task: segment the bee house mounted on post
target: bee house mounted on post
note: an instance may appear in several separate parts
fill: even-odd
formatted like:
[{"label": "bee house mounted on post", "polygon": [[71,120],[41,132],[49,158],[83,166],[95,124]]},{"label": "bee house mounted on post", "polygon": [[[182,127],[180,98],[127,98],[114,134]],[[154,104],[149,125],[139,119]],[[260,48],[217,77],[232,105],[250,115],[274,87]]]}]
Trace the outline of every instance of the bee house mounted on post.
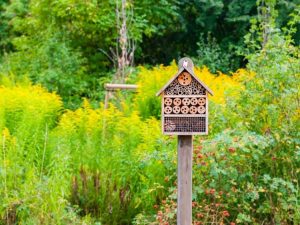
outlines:
[{"label": "bee house mounted on post", "polygon": [[162,130],[164,134],[175,135],[195,135],[193,134],[203,135],[208,134],[208,93],[212,95],[212,91],[201,81],[196,76],[194,73],[194,66],[192,60],[188,58],[182,58],[179,62],[178,66],[179,70],[175,76],[157,93],[157,96],[162,96]]}]

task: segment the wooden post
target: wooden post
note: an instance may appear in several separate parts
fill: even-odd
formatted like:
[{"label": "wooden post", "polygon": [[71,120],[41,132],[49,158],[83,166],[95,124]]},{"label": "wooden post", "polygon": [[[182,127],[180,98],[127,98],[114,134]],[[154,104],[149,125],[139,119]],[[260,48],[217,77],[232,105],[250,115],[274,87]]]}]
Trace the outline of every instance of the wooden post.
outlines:
[{"label": "wooden post", "polygon": [[185,57],[179,60],[178,66],[179,66],[177,74],[172,78],[165,85],[155,96],[162,96],[162,132],[167,135],[178,135],[178,167],[177,172],[178,182],[177,193],[177,225],[192,225],[192,167],[193,135],[208,135],[208,94],[213,95],[213,92],[201,81],[196,76],[193,69],[194,65],[191,59]]},{"label": "wooden post", "polygon": [[137,85],[125,84],[108,84],[110,83],[106,84],[105,83],[104,87],[106,91],[105,97],[104,108],[107,109],[109,101],[112,96],[113,92],[117,90],[131,90],[136,91],[138,87]]},{"label": "wooden post", "polygon": [[105,99],[104,108],[107,109],[108,108],[108,104],[110,96],[110,92],[108,89],[105,94]]},{"label": "wooden post", "polygon": [[178,189],[177,210],[177,225],[192,225],[192,162],[193,140],[192,135],[178,135],[178,167],[177,171],[178,175]]}]

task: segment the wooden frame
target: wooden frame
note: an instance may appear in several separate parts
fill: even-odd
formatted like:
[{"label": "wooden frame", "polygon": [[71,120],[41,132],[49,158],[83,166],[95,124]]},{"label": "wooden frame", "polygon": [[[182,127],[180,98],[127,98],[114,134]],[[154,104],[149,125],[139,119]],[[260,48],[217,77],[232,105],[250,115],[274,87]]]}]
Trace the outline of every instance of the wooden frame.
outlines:
[{"label": "wooden frame", "polygon": [[110,99],[113,92],[119,90],[129,90],[136,91],[138,87],[138,85],[126,84],[112,84],[108,83],[104,85],[105,91],[106,89],[105,97],[104,108],[106,109],[108,106],[109,99]]},{"label": "wooden frame", "polygon": [[108,83],[104,85],[105,89],[108,91],[122,90],[126,89],[127,90],[136,90],[138,86],[137,85],[127,84],[112,84]]},{"label": "wooden frame", "polygon": [[[208,135],[208,94],[213,94],[211,90],[202,82],[196,77],[191,68],[181,67],[178,72],[157,94],[162,96],[161,106],[162,132],[167,135]],[[184,79],[186,80],[179,80]]]}]

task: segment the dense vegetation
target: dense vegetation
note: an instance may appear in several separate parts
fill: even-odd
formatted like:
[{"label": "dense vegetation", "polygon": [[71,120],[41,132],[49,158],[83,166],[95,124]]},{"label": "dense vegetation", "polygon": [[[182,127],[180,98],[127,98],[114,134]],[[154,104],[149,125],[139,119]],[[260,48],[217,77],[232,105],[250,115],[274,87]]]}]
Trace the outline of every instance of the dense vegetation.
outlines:
[{"label": "dense vegetation", "polygon": [[177,70],[176,60],[183,55],[190,55],[197,65],[195,72],[203,82],[213,89],[215,95],[210,97],[209,136],[194,138],[193,176],[193,225],[208,224],[300,224],[300,96],[300,60],[299,35],[300,1],[272,0],[245,1],[227,0],[202,1],[152,0],[126,1],[128,37],[135,63],[142,66],[127,65],[125,82],[139,84],[138,93],[117,92],[106,110],[103,105],[103,83],[115,80],[119,65],[114,54],[120,50],[118,25],[120,21],[118,11],[121,1],[21,0],[0,0],[0,166],[0,224],[114,224],[159,225],[176,224],[176,137],[162,135],[160,129],[160,99],[154,95]]},{"label": "dense vegetation", "polygon": [[[119,32],[120,16],[117,12],[122,0],[115,1],[107,0],[96,1],[66,0],[0,0],[0,53],[3,63],[0,68],[3,74],[13,74],[19,76],[29,76],[32,82],[41,84],[51,91],[56,91],[62,98],[66,107],[74,109],[79,106],[84,97],[96,102],[103,98],[103,83],[111,79],[118,64],[117,54],[120,50],[119,41]],[[213,73],[220,71],[228,73],[245,66],[248,60],[243,56],[249,53],[249,49],[244,41],[244,37],[249,31],[251,22],[260,21],[265,23],[269,21],[270,14],[266,9],[266,3],[276,10],[275,23],[276,27],[283,27],[287,26],[289,19],[288,15],[296,10],[299,0],[245,0],[241,1],[235,0],[194,1],[188,0],[142,0],[136,1],[126,0],[128,51],[133,63],[155,65],[160,63],[167,65],[173,60],[185,56],[193,57],[195,62],[199,66],[207,65]],[[297,31],[292,34],[296,45],[300,40],[300,33]],[[299,28],[299,24],[294,25]]]}]

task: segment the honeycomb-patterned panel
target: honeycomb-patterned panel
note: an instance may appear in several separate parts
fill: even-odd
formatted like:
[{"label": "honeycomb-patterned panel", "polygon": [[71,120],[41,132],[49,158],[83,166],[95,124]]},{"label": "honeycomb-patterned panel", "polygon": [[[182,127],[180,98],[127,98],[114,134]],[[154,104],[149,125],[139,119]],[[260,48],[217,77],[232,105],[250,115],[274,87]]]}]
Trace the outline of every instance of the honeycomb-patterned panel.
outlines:
[{"label": "honeycomb-patterned panel", "polygon": [[186,133],[190,132],[205,133],[206,131],[206,118],[204,117],[164,117],[164,124],[163,128],[165,133]]},{"label": "honeycomb-patterned panel", "polygon": [[180,75],[179,75],[177,79],[176,79],[165,89],[164,94],[167,95],[204,95],[206,94],[206,90],[205,89],[195,78],[191,76],[191,81],[183,76],[180,76],[187,72],[184,72]]}]

